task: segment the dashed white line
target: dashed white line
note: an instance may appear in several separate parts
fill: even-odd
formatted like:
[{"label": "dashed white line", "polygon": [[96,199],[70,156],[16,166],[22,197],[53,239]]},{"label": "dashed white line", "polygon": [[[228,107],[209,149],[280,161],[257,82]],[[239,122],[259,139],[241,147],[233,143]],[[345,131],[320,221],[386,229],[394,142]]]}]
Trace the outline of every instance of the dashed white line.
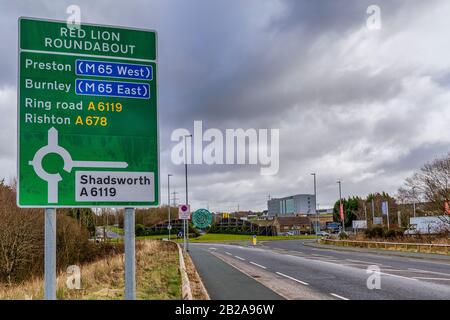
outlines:
[{"label": "dashed white line", "polygon": [[237,256],[234,257],[240,260],[245,261],[245,259],[241,257]]},{"label": "dashed white line", "polygon": [[331,295],[337,298],[344,300],[351,300],[349,299],[344,297],[333,293],[330,293]]},{"label": "dashed white line", "polygon": [[419,272],[431,274],[435,274],[439,275],[450,276],[450,274],[448,273],[437,272],[433,271],[429,271],[420,269],[412,268],[408,268],[408,270],[405,270],[411,272],[411,271],[414,272]]},{"label": "dashed white line", "polygon": [[382,265],[386,266],[386,265],[376,262],[372,262],[360,260],[352,259],[344,259],[347,261],[360,263],[372,265]]},{"label": "dashed white line", "polygon": [[250,264],[252,264],[261,268],[266,269],[268,269],[266,267],[259,264],[255,263],[251,261],[250,260]]},{"label": "dashed white line", "polygon": [[212,247],[208,248],[211,250],[218,250],[216,248]]},{"label": "dashed white line", "polygon": [[305,282],[300,280],[287,275],[280,272],[277,272],[275,273],[281,276],[285,277],[291,280],[295,281],[304,285],[308,286],[309,284]]},{"label": "dashed white line", "polygon": [[413,278],[397,275],[387,273],[383,272],[379,272],[379,274],[393,277],[401,278],[414,281],[418,281],[418,280]]},{"label": "dashed white line", "polygon": [[225,252],[226,254],[231,256],[232,254],[228,252]]},{"label": "dashed white line", "polygon": [[445,281],[450,281],[450,278],[440,278],[424,277],[413,277],[413,279],[426,280],[430,280]]}]

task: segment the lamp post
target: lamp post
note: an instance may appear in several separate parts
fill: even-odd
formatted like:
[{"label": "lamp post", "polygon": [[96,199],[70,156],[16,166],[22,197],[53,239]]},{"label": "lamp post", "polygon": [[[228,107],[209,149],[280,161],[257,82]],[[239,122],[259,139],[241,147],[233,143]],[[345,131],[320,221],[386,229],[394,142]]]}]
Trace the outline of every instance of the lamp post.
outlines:
[{"label": "lamp post", "polygon": [[[186,201],[186,205],[189,206],[188,197],[188,174],[187,169],[188,171],[187,154],[187,145],[186,138],[191,137],[192,139],[192,134],[188,135],[184,135],[185,158],[185,193],[186,191],[185,197]],[[184,225],[185,249],[184,247],[185,252],[189,250],[189,246],[188,242],[189,242],[188,236],[189,228],[189,220],[184,220]]]},{"label": "lamp post", "polygon": [[171,204],[170,197],[170,177],[173,175],[169,173],[168,176],[168,210],[168,239],[170,242],[171,232],[171,220],[170,209]]},{"label": "lamp post", "polygon": [[416,206],[415,191],[415,187],[416,186],[412,187],[413,195],[413,215],[415,219],[416,216]]},{"label": "lamp post", "polygon": [[[341,186],[341,182],[340,180],[337,182],[339,186],[339,211],[341,214],[342,203],[342,199]],[[342,209],[342,231],[345,232],[345,214]]]},{"label": "lamp post", "polygon": [[320,221],[318,212],[317,207],[317,192],[316,177],[316,173],[311,173],[314,179],[314,196],[315,212],[317,221],[316,222],[316,228],[315,233],[316,231],[316,236],[317,242],[319,237],[318,235],[318,231],[320,231]]}]

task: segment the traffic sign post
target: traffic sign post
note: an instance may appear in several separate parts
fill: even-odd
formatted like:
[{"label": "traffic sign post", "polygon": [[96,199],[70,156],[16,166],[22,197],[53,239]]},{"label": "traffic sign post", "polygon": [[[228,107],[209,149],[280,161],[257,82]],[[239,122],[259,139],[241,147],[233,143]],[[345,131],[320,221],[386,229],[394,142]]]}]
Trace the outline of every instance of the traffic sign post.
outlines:
[{"label": "traffic sign post", "polygon": [[44,296],[46,300],[56,300],[56,208],[45,208],[45,224],[44,228],[45,234],[45,243],[44,248],[45,262],[44,267],[45,271],[44,278]]},{"label": "traffic sign post", "polygon": [[124,213],[125,249],[125,300],[135,300],[135,294],[136,284],[135,280],[136,276],[135,263],[135,208],[126,208]]},{"label": "traffic sign post", "polygon": [[186,227],[190,218],[190,206],[186,204],[181,204],[183,205],[179,205],[178,212],[178,219],[183,220],[183,247],[185,253],[187,250],[187,236]]},{"label": "traffic sign post", "polygon": [[[148,207],[159,205],[159,161],[157,109],[157,35],[154,31],[88,24],[82,24],[77,28],[64,22],[20,17],[19,23],[18,136],[18,160],[17,203],[19,207],[59,208],[64,207],[125,207],[126,299],[134,298],[135,279],[134,234],[134,207]],[[48,300],[54,298],[56,269],[54,260],[56,217],[55,209],[46,209],[45,222],[46,247],[45,254],[45,295]]]}]

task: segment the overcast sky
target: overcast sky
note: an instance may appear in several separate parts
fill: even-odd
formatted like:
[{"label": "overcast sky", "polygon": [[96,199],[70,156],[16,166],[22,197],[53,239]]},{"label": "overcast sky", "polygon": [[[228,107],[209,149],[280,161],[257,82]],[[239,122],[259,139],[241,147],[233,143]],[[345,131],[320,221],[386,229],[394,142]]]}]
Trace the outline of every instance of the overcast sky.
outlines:
[{"label": "overcast sky", "polygon": [[[312,172],[316,172],[318,180],[318,202],[322,208],[331,205],[338,197],[337,179],[343,182],[343,195],[362,195],[383,190],[394,194],[408,176],[426,162],[445,155],[450,149],[450,94],[448,90],[450,78],[450,0],[371,1],[359,0],[220,0],[38,1],[1,1],[0,5],[0,26],[2,30],[0,66],[0,176],[9,181],[16,172],[17,17],[28,16],[65,20],[67,5],[78,4],[82,11],[82,22],[118,25],[158,30],[159,39],[159,97],[161,160],[161,202],[167,203],[167,172],[174,174],[172,185],[184,200],[184,167],[171,164],[170,153],[176,143],[170,141],[170,134],[177,128],[193,129],[194,120],[202,120],[204,128],[280,129],[280,170],[276,176],[260,176],[260,166],[240,165],[215,166],[199,165],[190,167],[190,198],[194,207],[207,207],[219,211],[236,210],[238,203],[241,210],[265,210],[268,195],[278,197],[299,193],[313,193]],[[382,29],[368,30],[366,9],[372,3],[381,7]]]}]

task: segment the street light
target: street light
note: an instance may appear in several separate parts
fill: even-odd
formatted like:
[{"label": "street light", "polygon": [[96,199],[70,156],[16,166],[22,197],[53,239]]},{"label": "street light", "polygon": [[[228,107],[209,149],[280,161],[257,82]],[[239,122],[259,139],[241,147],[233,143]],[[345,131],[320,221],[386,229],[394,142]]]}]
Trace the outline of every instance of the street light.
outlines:
[{"label": "street light", "polygon": [[[337,181],[337,182],[339,186],[339,213],[341,213],[342,204],[342,200],[341,185],[341,180]],[[345,218],[344,213],[342,208],[342,231],[345,232]]]},{"label": "street light", "polygon": [[[184,135],[185,158],[185,189],[186,193],[185,197],[186,201],[186,205],[189,206],[188,199],[188,186],[187,159],[187,145],[186,138],[191,137],[192,139],[192,134],[188,135]],[[184,250],[185,252],[189,250],[188,244],[189,238],[188,240],[189,225],[188,220],[184,220],[184,240],[185,238],[184,246]]]},{"label": "street light", "polygon": [[317,221],[316,222],[316,238],[318,241],[318,231],[320,231],[320,221],[318,212],[317,207],[317,196],[316,179],[316,173],[311,173],[311,174],[314,178],[314,194],[315,212]]},{"label": "street light", "polygon": [[415,191],[415,186],[412,187],[413,195],[413,215],[415,219],[416,216],[416,206]]},{"label": "street light", "polygon": [[168,208],[168,239],[170,242],[171,232],[171,224],[170,205],[171,207],[170,198],[170,178],[172,175],[173,174],[168,174]]}]

